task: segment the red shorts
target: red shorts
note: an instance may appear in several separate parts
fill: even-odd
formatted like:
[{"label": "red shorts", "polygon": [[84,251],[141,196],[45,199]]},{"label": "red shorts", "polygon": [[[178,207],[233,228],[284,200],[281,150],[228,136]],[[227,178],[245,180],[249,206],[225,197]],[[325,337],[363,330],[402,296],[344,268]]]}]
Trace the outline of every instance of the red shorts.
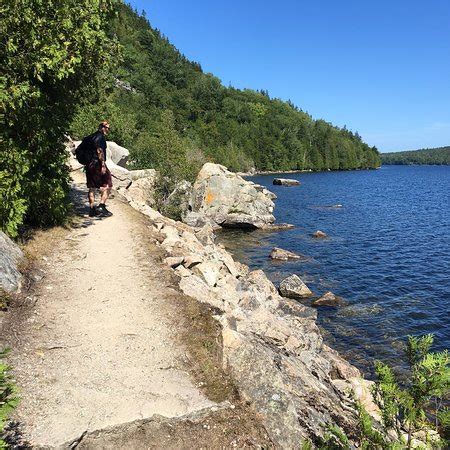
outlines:
[{"label": "red shorts", "polygon": [[98,161],[93,161],[86,166],[86,175],[87,187],[91,189],[96,188],[107,188],[105,187],[112,188],[112,178],[111,173],[106,166],[106,172],[102,174],[101,171],[101,167]]}]

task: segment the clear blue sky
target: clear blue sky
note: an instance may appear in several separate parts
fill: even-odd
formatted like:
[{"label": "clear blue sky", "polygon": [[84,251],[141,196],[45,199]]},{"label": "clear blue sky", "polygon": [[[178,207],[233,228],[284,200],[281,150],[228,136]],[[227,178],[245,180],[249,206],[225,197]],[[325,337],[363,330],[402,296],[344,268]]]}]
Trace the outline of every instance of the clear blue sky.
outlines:
[{"label": "clear blue sky", "polygon": [[204,71],[214,73],[224,84],[240,88],[267,89],[271,96],[291,101],[313,116],[359,132],[365,141],[378,147],[381,152],[450,145],[450,0],[341,0],[279,0],[275,1],[239,0],[132,0],[131,4],[140,11],[145,10],[152,25],[160,30],[187,57],[200,63]]}]

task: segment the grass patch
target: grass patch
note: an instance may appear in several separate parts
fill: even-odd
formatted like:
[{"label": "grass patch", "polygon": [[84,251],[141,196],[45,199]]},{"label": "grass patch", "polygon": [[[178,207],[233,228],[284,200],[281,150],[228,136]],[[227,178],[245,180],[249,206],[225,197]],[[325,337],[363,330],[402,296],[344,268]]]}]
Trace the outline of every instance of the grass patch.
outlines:
[{"label": "grass patch", "polygon": [[4,349],[0,351],[0,449],[4,449],[8,448],[6,443],[3,439],[4,428],[11,413],[17,405],[19,401],[17,394],[17,390],[14,381],[10,372],[11,368],[6,364],[5,359],[9,349]]},{"label": "grass patch", "polygon": [[180,310],[183,321],[180,325],[180,338],[188,353],[190,370],[193,375],[195,380],[200,386],[210,400],[217,402],[221,402],[227,400],[236,401],[238,397],[237,391],[232,381],[224,372],[222,368],[222,335],[220,325],[212,316],[218,313],[210,306],[199,302],[187,296],[183,296],[179,301]]}]

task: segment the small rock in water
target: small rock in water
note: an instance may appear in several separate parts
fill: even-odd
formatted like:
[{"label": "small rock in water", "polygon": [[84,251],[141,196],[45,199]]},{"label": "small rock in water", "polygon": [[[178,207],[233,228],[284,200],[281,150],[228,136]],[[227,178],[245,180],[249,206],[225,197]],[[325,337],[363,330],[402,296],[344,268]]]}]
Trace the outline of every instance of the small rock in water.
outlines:
[{"label": "small rock in water", "polygon": [[290,186],[300,185],[300,181],[293,179],[286,179],[280,178],[276,178],[273,180],[273,184],[275,185]]},{"label": "small rock in water", "polygon": [[312,237],[314,238],[321,239],[326,238],[329,236],[326,233],[319,230],[318,230],[312,234]]},{"label": "small rock in water", "polygon": [[345,303],[343,299],[342,298],[337,296],[330,291],[329,291],[317,299],[312,301],[312,305],[315,306],[323,306],[321,305],[330,306],[339,306],[344,304]]},{"label": "small rock in water", "polygon": [[285,297],[292,298],[305,298],[313,296],[312,292],[306,285],[297,275],[294,274],[281,281],[279,290],[281,295]]},{"label": "small rock in water", "polygon": [[286,261],[290,259],[301,259],[302,257],[303,256],[297,254],[280,248],[274,247],[271,252],[270,254],[270,258],[272,259]]},{"label": "small rock in water", "polygon": [[286,223],[276,223],[272,224],[267,224],[261,227],[262,230],[269,231],[277,231],[290,229],[294,228],[294,225]]}]

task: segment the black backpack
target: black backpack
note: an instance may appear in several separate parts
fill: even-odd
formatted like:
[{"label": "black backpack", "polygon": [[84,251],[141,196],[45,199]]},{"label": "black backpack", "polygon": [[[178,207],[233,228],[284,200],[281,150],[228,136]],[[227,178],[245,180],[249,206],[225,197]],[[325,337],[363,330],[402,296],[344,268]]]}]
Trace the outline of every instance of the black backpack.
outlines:
[{"label": "black backpack", "polygon": [[76,158],[80,164],[87,165],[94,159],[96,150],[95,144],[93,140],[95,133],[94,134],[84,137],[80,144],[75,150],[75,154]]}]

